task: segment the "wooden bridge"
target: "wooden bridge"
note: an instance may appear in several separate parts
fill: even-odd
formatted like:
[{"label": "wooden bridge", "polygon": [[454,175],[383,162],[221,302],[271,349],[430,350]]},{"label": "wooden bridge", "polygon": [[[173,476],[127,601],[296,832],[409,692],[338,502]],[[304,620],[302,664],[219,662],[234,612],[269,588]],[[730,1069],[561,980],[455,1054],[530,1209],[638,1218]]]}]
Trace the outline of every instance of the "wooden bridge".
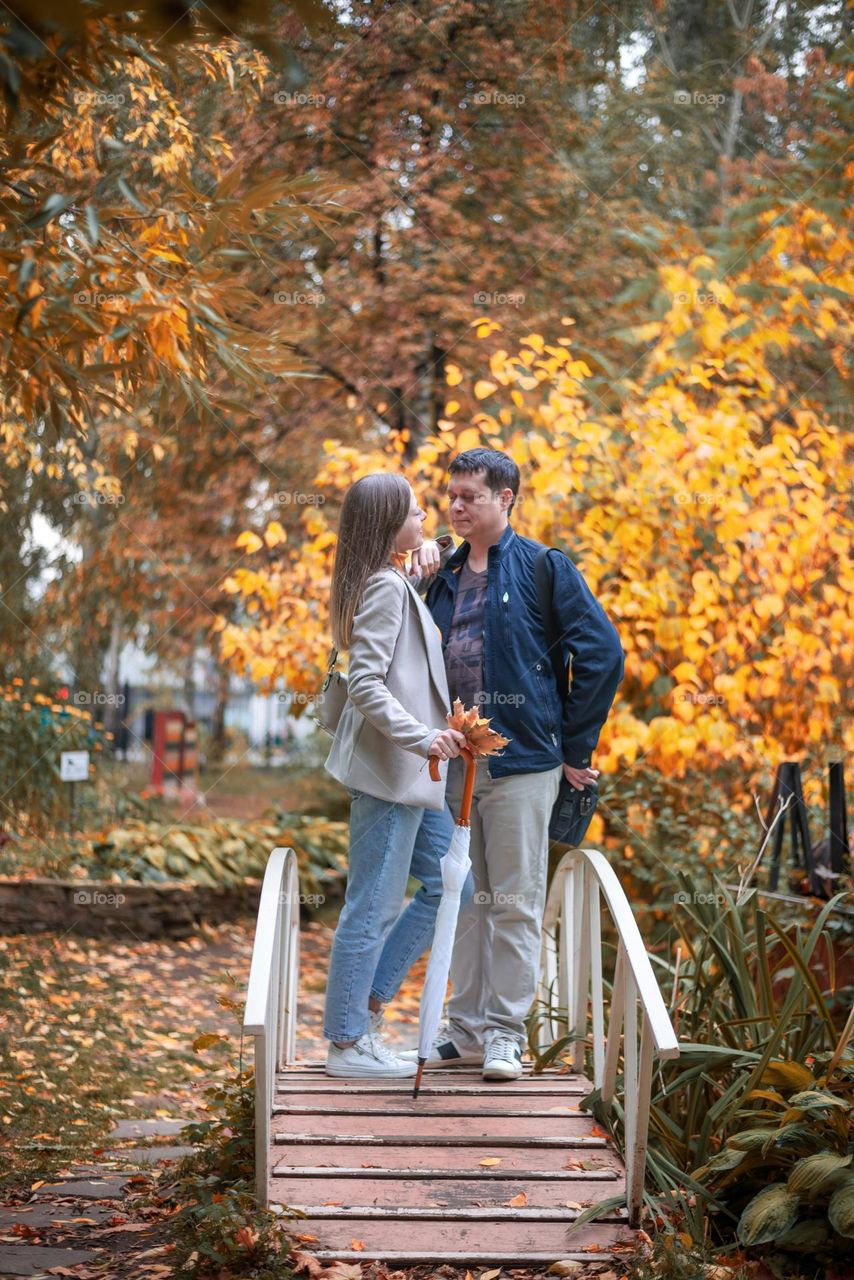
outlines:
[{"label": "wooden bridge", "polygon": [[[282,1216],[284,1229],[301,1235],[304,1247],[322,1260],[524,1265],[565,1259],[602,1260],[632,1242],[641,1212],[653,1060],[678,1056],[677,1040],[629,905],[605,856],[594,850],[570,850],[555,873],[544,918],[540,999],[545,1013],[539,1035],[542,1049],[572,1028],[574,1036],[560,1064],[511,1082],[484,1082],[478,1067],[426,1072],[419,1099],[412,1100],[412,1080],[335,1079],[325,1074],[323,1061],[297,1061],[295,1050],[299,948],[299,888],[294,850],[278,848],[270,856],[262,889],[244,1017],[244,1029],[255,1041],[256,1197],[263,1206],[299,1210],[305,1217]],[[610,1102],[618,1088],[625,1116],[625,1160],[579,1102],[596,1086]],[[600,916],[606,906],[619,938],[608,1003],[605,999]],[[594,1221],[575,1223],[590,1205],[612,1202]],[[592,1079],[584,1076],[586,1048],[592,1064]]]}]

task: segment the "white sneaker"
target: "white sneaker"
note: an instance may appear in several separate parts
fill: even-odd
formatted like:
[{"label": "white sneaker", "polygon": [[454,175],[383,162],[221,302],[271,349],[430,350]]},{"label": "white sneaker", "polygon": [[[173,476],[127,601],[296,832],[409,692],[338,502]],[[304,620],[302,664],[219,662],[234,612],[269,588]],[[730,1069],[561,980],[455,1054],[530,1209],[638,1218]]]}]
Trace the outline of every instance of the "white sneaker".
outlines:
[{"label": "white sneaker", "polygon": [[497,1034],[492,1038],[487,1046],[483,1061],[482,1075],[484,1079],[506,1080],[517,1079],[523,1074],[521,1049],[518,1040],[511,1035]]},{"label": "white sneaker", "polygon": [[[451,1037],[448,1022],[443,1022],[438,1031],[425,1064],[427,1068],[440,1068],[467,1065],[481,1065],[483,1058],[482,1050],[468,1051],[460,1050]],[[418,1047],[400,1052],[399,1057],[418,1064]]]},{"label": "white sneaker", "polygon": [[327,1053],[326,1074],[338,1077],[406,1077],[416,1075],[417,1063],[402,1060],[387,1047],[381,1038],[370,1027],[351,1045],[341,1049],[330,1040]]}]

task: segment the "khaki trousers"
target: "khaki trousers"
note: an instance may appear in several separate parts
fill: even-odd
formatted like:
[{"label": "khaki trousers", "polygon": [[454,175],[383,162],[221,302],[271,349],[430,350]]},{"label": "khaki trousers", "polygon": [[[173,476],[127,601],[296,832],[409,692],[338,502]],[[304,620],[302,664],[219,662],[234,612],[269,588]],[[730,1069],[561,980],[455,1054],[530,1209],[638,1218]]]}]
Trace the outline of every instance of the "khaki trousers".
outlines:
[{"label": "khaki trousers", "polygon": [[[451,966],[452,994],[447,1007],[450,1035],[461,1052],[477,1052],[497,1033],[516,1036],[524,1053],[527,1043],[524,1020],[534,1002],[539,974],[542,922],[545,905],[548,856],[548,822],[558,793],[562,766],[540,772],[490,779],[484,758],[477,759],[472,807],[470,856],[476,892],[459,914]],[[466,765],[460,756],[449,762],[446,796],[455,820],[459,814]]]}]

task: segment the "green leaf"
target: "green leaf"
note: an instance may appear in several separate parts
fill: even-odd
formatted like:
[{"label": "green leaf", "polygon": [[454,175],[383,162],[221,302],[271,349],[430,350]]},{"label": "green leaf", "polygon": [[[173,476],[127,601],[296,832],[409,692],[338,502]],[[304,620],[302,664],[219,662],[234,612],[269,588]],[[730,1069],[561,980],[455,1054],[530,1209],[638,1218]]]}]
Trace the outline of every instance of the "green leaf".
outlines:
[{"label": "green leaf", "polygon": [[843,1156],[835,1153],[822,1152],[807,1156],[797,1161],[790,1172],[787,1182],[788,1190],[800,1194],[818,1194],[834,1174],[851,1163],[852,1155]]},{"label": "green leaf", "polygon": [[842,1099],[830,1093],[819,1090],[806,1090],[792,1096],[789,1100],[789,1106],[802,1110],[823,1109],[829,1107],[840,1107],[847,1110],[849,1104]]},{"label": "green leaf", "polygon": [[774,1183],[764,1188],[746,1206],[738,1223],[737,1234],[739,1241],[746,1246],[753,1246],[773,1241],[793,1227],[796,1222],[800,1200],[798,1195],[790,1192],[784,1183]]},{"label": "green leaf", "polygon": [[838,1233],[849,1238],[854,1238],[854,1175],[850,1175],[846,1180],[833,1194],[828,1205],[828,1216],[831,1224]]},{"label": "green leaf", "polygon": [[91,242],[96,246],[99,242],[99,235],[100,231],[97,211],[91,204],[87,204],[85,210],[88,230]]},{"label": "green leaf", "polygon": [[141,213],[146,213],[149,211],[147,206],[136,195],[124,179],[120,177],[118,180],[118,185],[128,202]]},{"label": "green leaf", "polygon": [[44,226],[69,208],[73,202],[71,197],[53,193],[46,200],[39,210],[25,220],[24,225],[35,228],[39,228]]}]

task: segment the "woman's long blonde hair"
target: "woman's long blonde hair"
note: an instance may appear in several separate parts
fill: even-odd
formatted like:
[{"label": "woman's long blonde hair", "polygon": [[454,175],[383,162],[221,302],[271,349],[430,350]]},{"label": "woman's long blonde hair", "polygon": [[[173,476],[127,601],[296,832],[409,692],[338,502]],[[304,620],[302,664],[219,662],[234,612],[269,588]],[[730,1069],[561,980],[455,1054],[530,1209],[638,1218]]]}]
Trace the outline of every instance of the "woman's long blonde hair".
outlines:
[{"label": "woman's long blonde hair", "polygon": [[394,473],[376,472],[362,477],[349,488],[342,504],[332,576],[330,600],[330,617],[333,645],[340,650],[350,645],[353,619],[368,577],[388,563],[394,547],[395,538],[408,516],[411,502],[411,488],[403,477]]}]

